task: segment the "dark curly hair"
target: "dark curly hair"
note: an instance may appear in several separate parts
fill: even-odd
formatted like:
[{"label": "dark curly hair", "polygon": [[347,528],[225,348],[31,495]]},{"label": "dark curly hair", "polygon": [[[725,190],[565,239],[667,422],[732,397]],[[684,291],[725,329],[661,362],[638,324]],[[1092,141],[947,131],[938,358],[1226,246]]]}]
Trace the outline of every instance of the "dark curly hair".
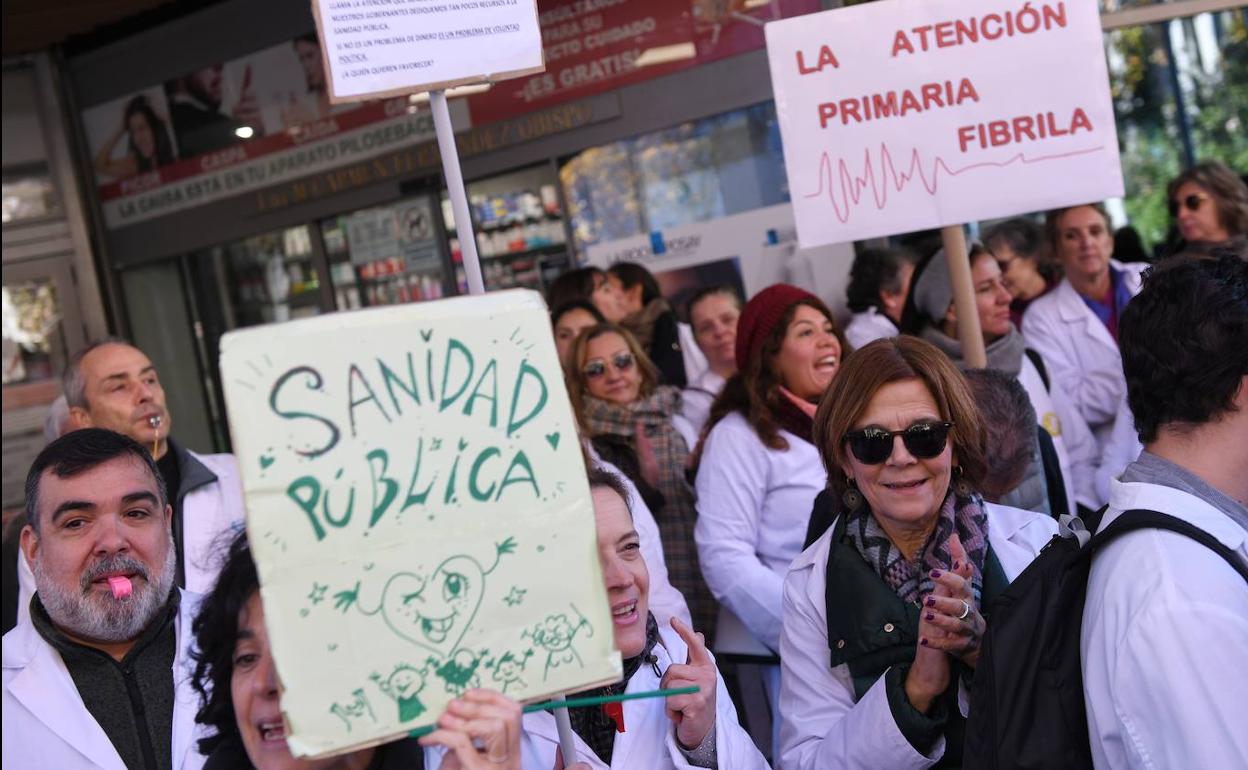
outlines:
[{"label": "dark curly hair", "polygon": [[547,287],[546,294],[547,305],[552,308],[558,308],[564,305],[577,300],[591,301],[596,288],[596,277],[601,276],[605,278],[606,272],[596,267],[585,267],[566,272],[560,275]]},{"label": "dark curly hair", "polygon": [[897,293],[901,290],[900,272],[903,264],[907,262],[913,265],[919,260],[910,250],[898,248],[864,249],[856,256],[851,266],[849,283],[846,290],[848,308],[855,313],[865,312],[871,307],[876,307],[882,310],[881,292]]},{"label": "dark curly hair", "polygon": [[1127,398],[1141,442],[1146,444],[1155,441],[1162,426],[1177,428],[1202,425],[1235,410],[1234,400],[1248,369],[1248,263],[1230,254],[1217,259],[1201,259],[1181,254],[1156,265],[1146,274],[1142,291],[1126,306],[1119,321],[1119,343],[1127,386]]},{"label": "dark curly hair", "polygon": [[191,627],[196,641],[191,655],[195,663],[191,684],[200,697],[201,706],[196,715],[196,722],[215,729],[214,734],[199,740],[199,752],[207,756],[220,744],[231,738],[237,738],[238,731],[231,690],[234,648],[238,637],[240,612],[259,588],[257,571],[253,561],[245,531],[240,531],[229,544],[224,563],[213,589],[203,600]]}]

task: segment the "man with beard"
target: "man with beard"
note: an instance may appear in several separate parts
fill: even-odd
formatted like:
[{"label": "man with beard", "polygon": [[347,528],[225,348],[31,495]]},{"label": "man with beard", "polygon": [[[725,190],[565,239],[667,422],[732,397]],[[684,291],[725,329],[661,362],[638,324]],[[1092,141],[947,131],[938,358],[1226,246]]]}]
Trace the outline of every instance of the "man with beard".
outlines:
[{"label": "man with beard", "polygon": [[[69,430],[91,427],[104,428],[124,434],[140,444],[154,458],[169,492],[176,563],[175,580],[178,586],[195,593],[207,593],[215,582],[217,567],[213,560],[213,545],[224,531],[241,528],[244,509],[238,467],[232,454],[201,455],[190,451],[169,436],[174,422],[167,406],[165,392],[151,360],[141,351],[123,339],[109,337],[74,354],[63,376],[63,387],[69,407]],[[20,585],[16,620],[6,619],[6,629],[26,618],[34,583],[29,566],[19,559],[18,572]]]},{"label": "man with beard", "polygon": [[177,140],[179,157],[188,158],[222,149],[238,142],[243,138],[236,133],[240,128],[249,127],[251,132],[247,137],[263,135],[262,114],[252,86],[250,64],[245,69],[237,103],[229,115],[222,113],[223,89],[223,65],[217,64],[201,68],[165,84],[170,106],[170,114]]},{"label": "man with beard", "polygon": [[4,767],[109,768],[192,770],[204,762],[194,748],[196,699],[183,668],[188,665],[191,620],[196,600],[174,587],[176,563],[171,526],[172,513],[161,477],[149,452],[127,436],[101,429],[85,429],[69,433],[46,447],[36,458],[27,476],[25,502],[29,522],[20,535],[22,551],[33,570],[37,591],[31,602],[30,616],[3,638],[3,763]]}]

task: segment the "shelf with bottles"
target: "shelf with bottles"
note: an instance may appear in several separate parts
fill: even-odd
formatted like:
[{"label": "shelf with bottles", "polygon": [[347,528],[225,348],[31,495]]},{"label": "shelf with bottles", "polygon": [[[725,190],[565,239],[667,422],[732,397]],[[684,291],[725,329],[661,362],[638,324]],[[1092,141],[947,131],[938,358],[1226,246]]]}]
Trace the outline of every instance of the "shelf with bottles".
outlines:
[{"label": "shelf with bottles", "polygon": [[349,310],[375,306],[399,304],[436,299],[444,296],[441,270],[409,270],[403,261],[397,257],[356,265],[345,261],[330,266],[334,281],[336,306],[340,310]]}]

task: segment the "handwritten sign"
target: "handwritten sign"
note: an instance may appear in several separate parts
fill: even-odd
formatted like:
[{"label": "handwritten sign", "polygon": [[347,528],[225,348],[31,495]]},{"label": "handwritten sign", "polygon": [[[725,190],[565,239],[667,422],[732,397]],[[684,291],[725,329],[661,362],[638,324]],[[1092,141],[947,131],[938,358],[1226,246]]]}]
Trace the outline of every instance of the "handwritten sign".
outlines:
[{"label": "handwritten sign", "polygon": [[431,3],[427,0],[312,0],[326,73],[330,73],[330,100],[335,103],[439,89],[465,84],[497,81],[544,71],[541,33],[535,0],[449,0]]},{"label": "handwritten sign", "polygon": [[799,239],[803,247],[855,240],[1077,204],[1122,195],[1123,184],[1097,4],[1078,0],[1049,0],[1006,5],[996,0],[886,0],[767,24],[765,35]]},{"label": "handwritten sign", "polygon": [[483,296],[356,312],[233,332],[223,338],[221,359],[232,437],[243,472],[248,529],[279,678],[290,746],[295,756],[320,756],[389,739],[432,723],[452,697],[474,686],[490,687],[523,700],[615,681],[622,675],[597,553],[592,509],[575,423],[564,388],[544,304],[536,292],[510,291]]}]

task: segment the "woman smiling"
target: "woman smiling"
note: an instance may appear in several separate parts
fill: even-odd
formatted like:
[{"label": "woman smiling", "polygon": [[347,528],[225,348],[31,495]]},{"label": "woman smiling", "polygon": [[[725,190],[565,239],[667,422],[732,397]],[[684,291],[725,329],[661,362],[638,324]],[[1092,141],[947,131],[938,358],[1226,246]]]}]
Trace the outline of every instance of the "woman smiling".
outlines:
[{"label": "woman smiling", "polygon": [[831,526],[795,560],[783,587],[783,602],[780,766],[797,769],[959,767],[963,718],[959,705],[959,684],[975,670],[979,646],[988,621],[983,609],[1034,557],[1057,529],[1053,520],[1027,511],[984,504],[976,489],[985,469],[984,429],[965,381],[946,356],[930,343],[906,336],[873,342],[850,357],[822,401],[815,419],[815,441],[828,474],[829,490],[819,495],[813,519],[831,512]]},{"label": "woman smiling", "polygon": [[578,420],[596,455],[620,470],[638,489],[657,522],[671,582],[685,597],[695,626],[712,634],[719,609],[704,581],[694,545],[694,492],[685,476],[693,434],[681,412],[681,394],[674,386],[658,385],[658,372],[631,333],[614,324],[601,324],[582,331],[570,352],[566,383]]}]

